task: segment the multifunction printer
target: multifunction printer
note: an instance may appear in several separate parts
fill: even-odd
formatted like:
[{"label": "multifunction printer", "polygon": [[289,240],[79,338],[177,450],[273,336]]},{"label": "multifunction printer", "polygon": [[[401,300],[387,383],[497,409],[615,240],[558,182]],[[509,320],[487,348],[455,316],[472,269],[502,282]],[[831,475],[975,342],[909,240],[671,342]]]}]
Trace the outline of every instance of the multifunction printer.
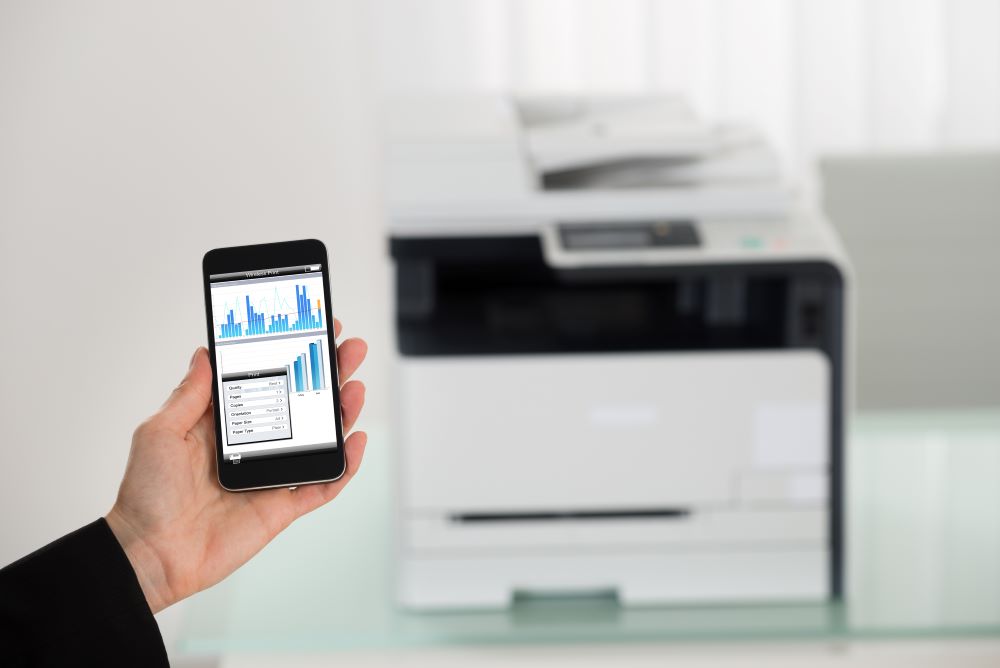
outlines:
[{"label": "multifunction printer", "polygon": [[397,588],[400,604],[412,609],[503,608],[520,595],[613,594],[623,605],[821,601],[840,597],[843,585],[843,454],[847,322],[847,263],[832,226],[800,204],[782,180],[773,153],[752,129],[701,122],[675,98],[593,98],[484,96],[407,100],[386,117],[389,244],[395,268],[397,503]]}]

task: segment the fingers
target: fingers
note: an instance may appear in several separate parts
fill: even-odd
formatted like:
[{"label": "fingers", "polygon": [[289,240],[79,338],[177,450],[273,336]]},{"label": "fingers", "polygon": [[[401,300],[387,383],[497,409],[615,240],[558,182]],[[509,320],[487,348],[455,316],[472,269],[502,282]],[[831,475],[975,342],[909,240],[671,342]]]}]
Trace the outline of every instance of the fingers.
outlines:
[{"label": "fingers", "polygon": [[358,471],[364,456],[367,442],[367,436],[365,432],[354,432],[345,442],[346,469],[344,474],[339,480],[329,483],[301,487],[292,492],[292,501],[296,516],[300,516],[317,508],[335,498],[350,481]]},{"label": "fingers", "polygon": [[171,428],[180,433],[185,434],[195,426],[210,404],[212,396],[211,387],[211,367],[206,349],[200,346],[195,352],[186,375],[161,408],[156,417],[162,426]]},{"label": "fingers", "polygon": [[359,469],[365,452],[367,441],[367,433],[359,431],[352,434],[348,437],[345,443],[345,452],[347,470],[344,477],[348,480],[342,479],[333,483],[326,484],[331,485],[341,484],[341,487],[355,475]]},{"label": "fingers", "polygon": [[338,371],[341,384],[343,384],[353,375],[365,358],[367,353],[368,348],[367,344],[364,340],[357,338],[351,338],[340,344],[337,349]]},{"label": "fingers", "polygon": [[345,433],[349,432],[354,425],[364,405],[366,389],[364,385],[361,381],[351,381],[344,385],[341,391],[341,405],[343,428]]},{"label": "fingers", "polygon": [[[339,377],[342,384],[352,376],[364,359],[367,353],[367,344],[364,340],[357,338],[351,338],[337,345],[337,357]],[[343,330],[343,326],[340,320],[334,317],[335,338],[339,338]]]}]

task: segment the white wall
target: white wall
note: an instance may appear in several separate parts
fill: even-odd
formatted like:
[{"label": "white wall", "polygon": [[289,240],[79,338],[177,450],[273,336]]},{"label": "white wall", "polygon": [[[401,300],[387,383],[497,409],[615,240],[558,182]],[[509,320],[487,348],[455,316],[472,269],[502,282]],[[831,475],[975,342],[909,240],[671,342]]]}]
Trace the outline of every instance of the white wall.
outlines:
[{"label": "white wall", "polygon": [[223,2],[45,1],[0,1],[0,280],[5,296],[0,317],[2,436],[0,452],[0,564],[4,564],[105,513],[113,502],[135,424],[156,408],[182,376],[194,348],[206,339],[199,260],[211,247],[313,236],[324,239],[332,255],[335,310],[351,335],[364,335],[373,350],[362,376],[369,384],[367,423],[386,417],[384,377],[387,355],[387,262],[377,202],[372,119],[369,106],[368,9],[363,1],[270,2],[238,0]]}]

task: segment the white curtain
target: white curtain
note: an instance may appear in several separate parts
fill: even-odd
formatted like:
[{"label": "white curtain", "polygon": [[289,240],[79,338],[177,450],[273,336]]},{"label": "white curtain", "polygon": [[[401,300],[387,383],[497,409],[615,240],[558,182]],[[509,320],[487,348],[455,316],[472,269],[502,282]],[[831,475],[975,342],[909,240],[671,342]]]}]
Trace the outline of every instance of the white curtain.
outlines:
[{"label": "white curtain", "polygon": [[832,152],[997,147],[1000,143],[1000,0],[377,0],[379,63],[383,90],[489,90],[523,92],[680,92],[707,118],[751,120],[765,130],[793,170],[811,165],[816,155]]}]

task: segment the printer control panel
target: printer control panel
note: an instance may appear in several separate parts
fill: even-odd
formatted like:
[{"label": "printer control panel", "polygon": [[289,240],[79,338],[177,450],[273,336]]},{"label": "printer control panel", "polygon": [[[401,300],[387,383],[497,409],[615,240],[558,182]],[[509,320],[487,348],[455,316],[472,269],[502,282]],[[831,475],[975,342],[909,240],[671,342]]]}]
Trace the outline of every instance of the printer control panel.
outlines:
[{"label": "printer control panel", "polygon": [[794,221],[787,219],[742,220],[720,219],[662,219],[658,220],[599,221],[563,221],[543,227],[541,235],[545,256],[551,267],[662,265],[823,260],[830,256],[830,250],[834,245],[822,226],[808,219]]},{"label": "printer control panel", "polygon": [[693,221],[658,220],[654,221],[627,223],[566,223],[559,225],[559,232],[563,248],[569,251],[600,250],[616,250],[671,247],[697,247],[701,243],[697,230]]}]

